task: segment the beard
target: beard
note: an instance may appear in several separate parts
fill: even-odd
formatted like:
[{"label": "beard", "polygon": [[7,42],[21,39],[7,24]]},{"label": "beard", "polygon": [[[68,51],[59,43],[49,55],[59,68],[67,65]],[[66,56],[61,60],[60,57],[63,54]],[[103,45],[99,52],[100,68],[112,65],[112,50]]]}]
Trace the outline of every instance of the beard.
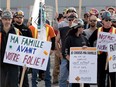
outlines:
[{"label": "beard", "polygon": [[17,24],[20,25],[22,24],[22,22],[16,21]]},{"label": "beard", "polygon": [[95,24],[92,24],[89,26],[94,27],[95,27]]}]

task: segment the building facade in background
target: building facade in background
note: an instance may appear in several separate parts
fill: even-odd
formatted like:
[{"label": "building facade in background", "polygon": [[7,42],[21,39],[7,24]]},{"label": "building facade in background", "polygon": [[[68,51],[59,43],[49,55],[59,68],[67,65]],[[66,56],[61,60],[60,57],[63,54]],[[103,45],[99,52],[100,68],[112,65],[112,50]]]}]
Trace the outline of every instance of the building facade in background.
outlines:
[{"label": "building facade in background", "polygon": [[[106,7],[111,6],[116,7],[116,0],[82,0],[82,15],[86,12],[91,8],[94,8],[92,7],[99,9],[97,10],[101,10],[103,8],[108,8]],[[23,10],[25,14],[25,18],[28,19],[29,19],[30,14],[31,16],[31,11],[29,10],[31,10],[34,3],[34,0],[10,0],[11,2],[11,9],[14,11],[19,9]],[[77,10],[78,11],[79,4],[79,0],[58,0],[58,9],[59,13],[63,12],[63,9],[69,7],[75,7]],[[55,10],[55,0],[45,0],[47,8],[46,9],[47,13],[47,17],[50,21],[51,20],[54,18]],[[6,0],[0,0],[0,8],[5,9],[6,9]]]}]

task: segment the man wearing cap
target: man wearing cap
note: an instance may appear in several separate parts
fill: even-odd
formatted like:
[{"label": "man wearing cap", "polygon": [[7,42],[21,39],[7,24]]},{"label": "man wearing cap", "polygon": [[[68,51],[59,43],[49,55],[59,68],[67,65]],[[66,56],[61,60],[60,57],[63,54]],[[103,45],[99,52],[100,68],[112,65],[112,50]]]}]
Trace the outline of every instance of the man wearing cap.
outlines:
[{"label": "man wearing cap", "polygon": [[[77,15],[76,17],[77,13],[76,15],[75,10],[74,11],[72,7],[68,9],[66,13],[67,13],[67,17],[63,20],[65,21],[60,22],[59,25],[60,25],[59,28],[58,35],[57,33],[56,40],[56,48],[58,51],[59,58],[61,58],[60,70],[59,77],[59,87],[67,87],[68,86],[67,81],[69,73],[68,74],[67,65],[67,61],[65,57],[63,57],[64,53],[63,52],[64,45],[65,37],[67,33],[71,28],[70,27],[76,24],[75,21],[76,18],[77,20]],[[61,41],[61,42],[59,45],[58,43]]]},{"label": "man wearing cap", "polygon": [[78,17],[78,16],[75,8],[73,7],[69,7],[66,11],[65,17],[63,21],[58,24],[58,28],[69,26],[70,20],[69,22],[68,18],[72,13],[77,19]]},{"label": "man wearing cap", "polygon": [[107,9],[111,14],[112,17],[115,13],[115,8],[113,7],[108,7],[108,9]]},{"label": "man wearing cap", "polygon": [[[21,31],[22,35],[28,37],[32,37],[32,34],[30,29],[28,29],[28,27],[23,24],[24,20],[24,12],[20,10],[18,10],[18,12],[17,10],[15,14],[14,12],[14,20],[15,18],[13,25]],[[27,70],[24,77],[23,86],[21,87],[29,87],[28,79]],[[20,67],[20,73],[19,80],[20,80],[22,72],[22,67]]]},{"label": "man wearing cap", "polygon": [[2,23],[1,32],[1,38],[0,39],[2,40],[1,43],[1,56],[0,61],[1,65],[0,69],[1,67],[1,78],[3,79],[0,80],[1,82],[1,87],[18,87],[18,67],[19,66],[5,63],[3,63],[3,60],[5,53],[6,46],[8,38],[9,33],[16,34],[17,33],[14,27],[13,25],[12,27],[12,19],[13,17],[11,11],[6,10],[4,11],[3,11],[1,19]]},{"label": "man wearing cap", "polygon": [[[107,73],[109,72],[105,70],[106,66],[107,54],[107,52],[98,51],[98,87],[105,87],[106,74],[108,74],[108,78],[107,76],[108,80],[110,75],[111,83],[111,87],[112,87],[116,87],[115,82],[115,77],[114,73]],[[98,32],[101,32],[114,33],[116,34],[116,28],[112,27],[111,16],[110,12],[107,11],[103,13],[102,18],[103,27],[101,27],[95,30],[92,35],[91,35],[89,39],[91,47],[92,46],[93,46],[94,41],[96,41],[97,40]],[[109,85],[106,86],[109,87],[110,87]],[[106,83],[108,84],[110,82]]]}]

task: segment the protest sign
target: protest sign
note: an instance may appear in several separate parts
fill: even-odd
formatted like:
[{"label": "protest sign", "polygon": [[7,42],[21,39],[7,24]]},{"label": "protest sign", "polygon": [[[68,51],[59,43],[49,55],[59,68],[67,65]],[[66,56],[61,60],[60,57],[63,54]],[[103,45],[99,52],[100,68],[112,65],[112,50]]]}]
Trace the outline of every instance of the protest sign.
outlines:
[{"label": "protest sign", "polygon": [[116,72],[116,43],[109,43],[108,46],[108,54],[109,66],[109,72]]},{"label": "protest sign", "polygon": [[97,83],[97,52],[95,47],[91,48],[93,47],[88,47],[84,49],[83,49],[80,47],[71,47],[70,50],[70,64],[69,79],[70,83]]},{"label": "protest sign", "polygon": [[17,65],[22,66],[26,65],[26,67],[34,68],[37,69],[46,70],[47,65],[49,57],[49,55],[51,47],[51,42],[37,40],[37,39],[30,38],[22,36],[18,36],[13,34],[9,34],[8,40],[5,53],[4,58],[4,62],[7,63]]},{"label": "protest sign", "polygon": [[108,43],[116,42],[116,34],[113,34],[104,32],[100,32],[98,33],[97,46],[97,50],[100,51],[107,52],[107,47]]}]

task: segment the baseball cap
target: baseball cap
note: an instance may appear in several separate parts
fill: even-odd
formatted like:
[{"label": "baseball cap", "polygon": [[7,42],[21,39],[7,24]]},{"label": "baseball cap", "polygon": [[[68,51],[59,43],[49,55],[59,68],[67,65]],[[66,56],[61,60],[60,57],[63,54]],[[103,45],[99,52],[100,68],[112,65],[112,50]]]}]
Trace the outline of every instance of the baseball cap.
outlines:
[{"label": "baseball cap", "polygon": [[24,12],[21,10],[19,10],[14,13],[14,17],[18,16],[23,17],[24,17]]},{"label": "baseball cap", "polygon": [[2,18],[6,18],[11,19],[13,18],[12,12],[8,10],[4,10],[6,11],[3,11],[2,16]]},{"label": "baseball cap", "polygon": [[83,20],[79,18],[77,21],[78,21],[76,24],[71,26],[72,29],[77,29],[84,26],[84,24]]},{"label": "baseball cap", "polygon": [[115,11],[115,8],[113,7],[108,7],[107,10],[111,9]]},{"label": "baseball cap", "polygon": [[99,11],[95,8],[91,8],[89,12],[90,15],[98,15],[99,13]]},{"label": "baseball cap", "polygon": [[102,20],[106,19],[110,20],[108,19],[111,19],[111,13],[109,11],[105,11],[102,16]]},{"label": "baseball cap", "polygon": [[57,20],[58,20],[64,17],[63,14],[60,13],[58,16]]},{"label": "baseball cap", "polygon": [[74,7],[70,7],[68,8],[66,13],[73,12],[77,13],[76,9]]}]

